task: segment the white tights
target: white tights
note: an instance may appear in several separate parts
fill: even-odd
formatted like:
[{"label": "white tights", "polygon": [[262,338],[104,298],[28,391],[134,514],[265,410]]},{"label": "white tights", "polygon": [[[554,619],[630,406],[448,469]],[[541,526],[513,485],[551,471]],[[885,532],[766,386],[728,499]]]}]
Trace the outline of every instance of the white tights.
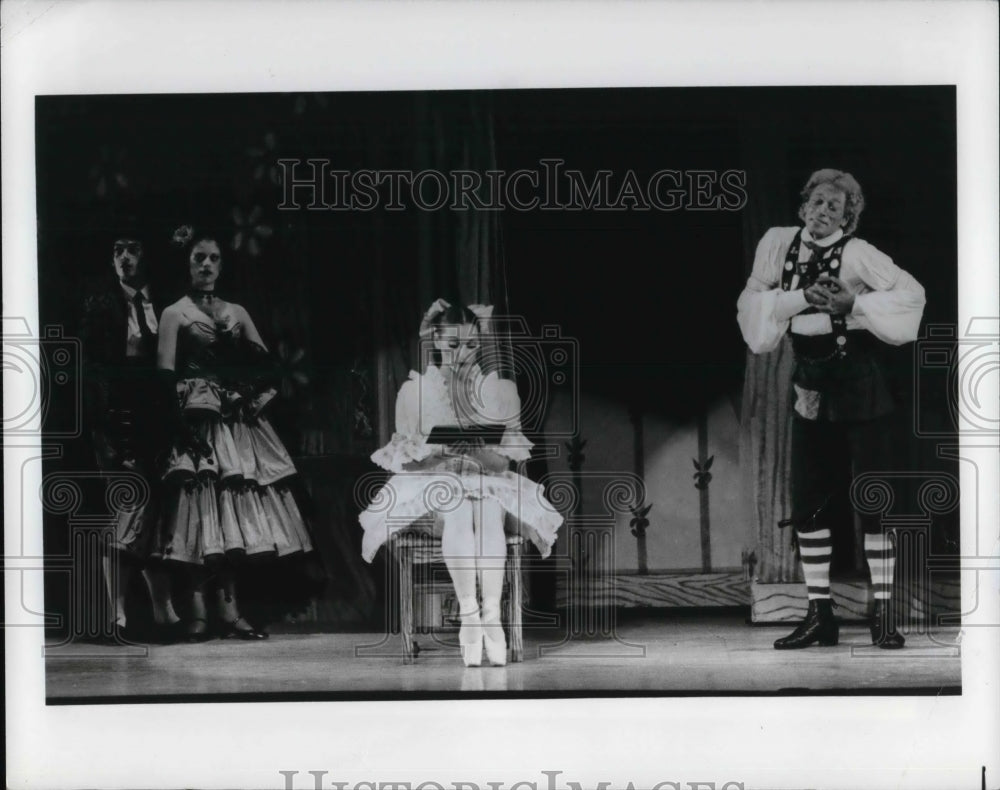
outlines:
[{"label": "white tights", "polygon": [[490,499],[471,500],[465,499],[456,509],[443,513],[442,554],[454,586],[462,616],[479,611],[476,584],[478,579],[482,597],[483,609],[487,614],[498,613],[503,583],[506,558],[506,539],[503,528],[503,511],[499,503]]}]

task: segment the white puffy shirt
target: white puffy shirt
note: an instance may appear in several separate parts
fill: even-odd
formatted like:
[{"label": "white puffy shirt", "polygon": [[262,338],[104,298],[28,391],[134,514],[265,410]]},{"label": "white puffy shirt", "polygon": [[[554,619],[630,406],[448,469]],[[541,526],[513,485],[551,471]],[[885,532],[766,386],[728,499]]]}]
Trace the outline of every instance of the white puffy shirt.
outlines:
[{"label": "white puffy shirt", "polygon": [[[856,294],[852,312],[846,316],[846,329],[865,329],[886,343],[899,345],[916,340],[926,299],[923,286],[874,246],[858,238],[852,238],[845,244],[838,275]],[[786,254],[799,227],[773,227],[766,232],[757,246],[752,272],[737,304],[737,319],[744,339],[753,353],[764,353],[774,350],[790,327],[792,332],[803,335],[819,335],[833,332],[830,317],[826,313],[798,314],[809,306],[795,276],[790,291],[782,291],[780,284]],[[813,240],[807,230],[802,229],[802,239],[826,247],[836,243],[843,235],[840,230],[821,240]],[[803,242],[799,254],[799,261],[809,260],[810,250]]]}]

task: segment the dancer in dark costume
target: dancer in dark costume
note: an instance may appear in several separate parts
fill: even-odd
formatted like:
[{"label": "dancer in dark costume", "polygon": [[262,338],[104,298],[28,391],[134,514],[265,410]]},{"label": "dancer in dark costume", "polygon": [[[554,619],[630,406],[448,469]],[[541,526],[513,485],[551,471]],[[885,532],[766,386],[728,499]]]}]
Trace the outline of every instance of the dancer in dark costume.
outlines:
[{"label": "dancer in dark costume", "polygon": [[[145,502],[126,504],[115,513],[115,529],[108,555],[104,559],[104,572],[113,605],[115,642],[172,642],[180,635],[179,619],[172,602],[174,580],[168,568],[150,559],[160,504],[157,465],[168,443],[157,398],[156,358],[158,322],[161,306],[149,282],[149,264],[142,240],[147,233],[133,219],[125,219],[113,236],[112,261],[115,277],[114,282],[87,297],[83,306],[81,333],[84,368],[84,413],[98,468],[107,474],[133,473],[144,477],[149,495]],[[148,589],[153,611],[153,628],[144,630],[126,621],[126,595],[135,571],[140,569]]]},{"label": "dancer in dark costume", "polygon": [[188,293],[162,312],[157,363],[174,402],[169,421],[174,439],[163,473],[165,509],[155,552],[158,557],[187,566],[192,578],[188,637],[195,642],[209,638],[208,605],[214,605],[221,636],[252,640],[265,639],[268,634],[242,617],[238,601],[237,580],[239,569],[253,563],[260,574],[268,574],[266,562],[313,553],[313,541],[291,489],[297,469],[263,411],[276,393],[273,363],[251,317],[243,307],[218,297],[215,288],[223,264],[220,247],[214,234],[197,234],[188,225],[175,231],[174,242],[181,248],[191,278]]}]

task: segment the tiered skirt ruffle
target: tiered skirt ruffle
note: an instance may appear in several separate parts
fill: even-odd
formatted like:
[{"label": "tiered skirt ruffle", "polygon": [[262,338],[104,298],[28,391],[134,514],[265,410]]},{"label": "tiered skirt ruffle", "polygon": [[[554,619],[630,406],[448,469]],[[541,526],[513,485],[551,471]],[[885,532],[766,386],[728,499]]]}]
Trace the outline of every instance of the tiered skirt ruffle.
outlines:
[{"label": "tiered skirt ruffle", "polygon": [[[198,565],[228,556],[274,555],[279,557],[312,550],[313,546],[304,520],[288,483],[297,474],[293,462],[269,421],[263,415],[250,423],[237,418],[223,419],[222,413],[207,409],[201,401],[197,406],[201,415],[194,429],[211,451],[208,457],[195,455],[175,446],[170,452],[163,475],[164,491],[155,557]],[[215,389],[212,384],[192,386],[189,381],[178,385],[178,393],[184,406],[192,408],[192,397]]]}]

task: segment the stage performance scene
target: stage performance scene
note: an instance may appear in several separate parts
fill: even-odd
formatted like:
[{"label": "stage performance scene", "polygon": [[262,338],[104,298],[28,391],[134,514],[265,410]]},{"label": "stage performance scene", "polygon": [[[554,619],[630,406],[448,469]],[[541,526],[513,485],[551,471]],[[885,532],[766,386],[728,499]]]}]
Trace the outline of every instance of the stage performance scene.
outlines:
[{"label": "stage performance scene", "polygon": [[946,87],[607,89],[402,92],[40,96],[35,107],[40,326],[51,328],[42,347],[50,366],[43,436],[59,449],[43,458],[47,699],[48,704],[679,695],[960,694],[959,491],[954,357],[965,330],[958,323],[955,89]]}]

